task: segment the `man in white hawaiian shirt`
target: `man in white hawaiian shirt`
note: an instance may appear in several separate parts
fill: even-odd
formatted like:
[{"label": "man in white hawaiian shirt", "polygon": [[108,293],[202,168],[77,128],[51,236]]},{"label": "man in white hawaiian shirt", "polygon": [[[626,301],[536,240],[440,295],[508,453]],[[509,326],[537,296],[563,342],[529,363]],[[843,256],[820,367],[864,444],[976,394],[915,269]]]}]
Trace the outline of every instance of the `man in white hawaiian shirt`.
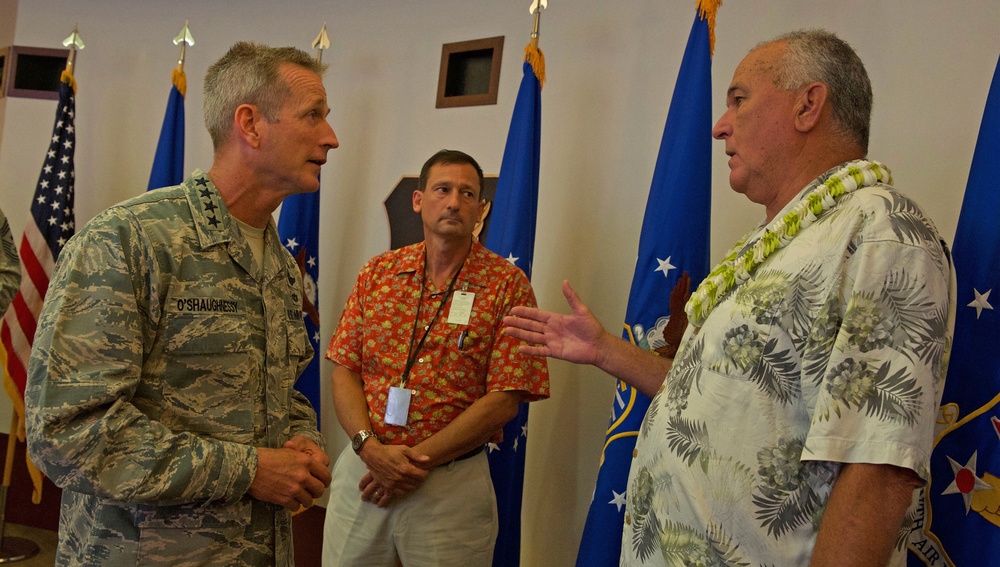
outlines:
[{"label": "man in white hawaiian shirt", "polygon": [[521,351],[596,365],[654,398],[640,432],[629,480],[621,565],[904,565],[908,510],[915,490],[927,480],[935,418],[943,387],[954,322],[954,277],[949,252],[932,224],[906,195],[892,187],[888,167],[866,160],[872,99],[868,73],[851,47],[827,31],[790,33],[755,47],[738,66],[726,97],[726,110],[713,129],[713,137],[724,141],[733,189],[766,208],[766,222],[743,238],[691,296],[686,309],[691,322],[675,359],[658,358],[606,332],[567,283],[562,284],[572,315],[516,307],[505,320],[510,334],[537,345]]}]

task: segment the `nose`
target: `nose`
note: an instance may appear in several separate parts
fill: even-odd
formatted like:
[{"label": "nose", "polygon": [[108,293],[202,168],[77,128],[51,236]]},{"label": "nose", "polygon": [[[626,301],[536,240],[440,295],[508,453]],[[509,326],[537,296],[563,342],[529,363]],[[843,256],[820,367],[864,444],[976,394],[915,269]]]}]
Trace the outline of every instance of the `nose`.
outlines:
[{"label": "nose", "polygon": [[712,130],[712,137],[718,140],[726,140],[731,134],[731,124],[728,118],[729,111],[727,110],[719,119],[714,126]]},{"label": "nose", "polygon": [[322,143],[325,146],[330,149],[335,149],[339,147],[339,141],[331,125],[326,121],[324,121],[325,126],[323,134]]}]

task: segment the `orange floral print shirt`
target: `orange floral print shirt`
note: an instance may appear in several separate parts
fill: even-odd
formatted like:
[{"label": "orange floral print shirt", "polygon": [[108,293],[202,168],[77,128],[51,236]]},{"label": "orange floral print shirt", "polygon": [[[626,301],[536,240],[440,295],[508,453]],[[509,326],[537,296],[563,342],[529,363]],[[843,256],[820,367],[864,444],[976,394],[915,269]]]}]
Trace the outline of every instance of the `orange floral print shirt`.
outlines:
[{"label": "orange floral print shirt", "polygon": [[[527,402],[550,397],[546,359],[519,354],[517,347],[524,342],[502,334],[502,319],[514,305],[537,306],[534,294],[524,272],[475,241],[449,295],[429,331],[424,330],[432,321],[446,290],[424,279],[425,246],[423,242],[379,255],[368,262],[361,271],[327,351],[326,358],[361,375],[373,429],[383,443],[413,446],[442,429],[479,398],[492,391],[523,391]],[[429,332],[417,354],[406,383],[412,394],[407,426],[387,425],[384,420],[390,386],[402,386],[402,376],[408,359],[425,332]],[[475,293],[469,325],[447,323],[455,291]],[[414,339],[413,326],[422,297],[417,331]],[[464,331],[466,335],[459,349],[459,338]],[[502,439],[502,429],[492,440]]]}]

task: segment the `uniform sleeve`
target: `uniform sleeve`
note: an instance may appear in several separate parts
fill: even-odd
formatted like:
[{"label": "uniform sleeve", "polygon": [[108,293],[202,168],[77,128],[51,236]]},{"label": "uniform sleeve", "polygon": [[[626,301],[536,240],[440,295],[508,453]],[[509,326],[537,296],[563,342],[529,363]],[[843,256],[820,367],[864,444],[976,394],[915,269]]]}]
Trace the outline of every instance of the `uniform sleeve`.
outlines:
[{"label": "uniform sleeve", "polygon": [[19,257],[17,251],[9,224],[2,211],[0,211],[0,316],[6,312],[20,285],[21,278]]},{"label": "uniform sleeve", "polygon": [[834,316],[825,319],[834,338],[833,350],[823,374],[802,459],[887,464],[913,469],[921,478],[928,478],[927,465],[931,450],[937,408],[941,397],[946,356],[953,324],[954,300],[951,265],[937,241],[920,247],[906,241],[862,241],[849,261],[848,274],[841,288],[839,326]]},{"label": "uniform sleeve", "polygon": [[507,391],[516,390],[525,392],[524,401],[529,402],[548,398],[550,393],[546,358],[525,355],[520,353],[518,348],[527,343],[502,332],[503,318],[514,306],[537,307],[537,303],[529,282],[521,271],[517,270],[511,281],[509,292],[503,295],[504,299],[495,319],[494,341],[491,353],[487,379],[489,391]]},{"label": "uniform sleeve", "polygon": [[318,421],[316,409],[311,404],[306,396],[297,390],[294,386],[307,368],[315,355],[314,351],[303,326],[300,333],[296,333],[295,340],[299,341],[306,356],[302,357],[295,371],[295,379],[290,387],[290,403],[289,412],[290,436],[303,436],[310,439],[325,451],[326,447],[325,439],[319,432],[317,426]]},{"label": "uniform sleeve", "polygon": [[61,488],[114,500],[165,505],[209,501],[236,502],[246,493],[256,469],[256,453],[253,447],[169,429],[153,417],[159,411],[172,411],[151,405],[139,411],[137,390],[150,387],[141,381],[143,361],[157,328],[159,272],[153,251],[135,219],[121,210],[112,209],[91,222],[62,252],[44,304],[30,360],[26,399],[28,450],[33,461]]}]

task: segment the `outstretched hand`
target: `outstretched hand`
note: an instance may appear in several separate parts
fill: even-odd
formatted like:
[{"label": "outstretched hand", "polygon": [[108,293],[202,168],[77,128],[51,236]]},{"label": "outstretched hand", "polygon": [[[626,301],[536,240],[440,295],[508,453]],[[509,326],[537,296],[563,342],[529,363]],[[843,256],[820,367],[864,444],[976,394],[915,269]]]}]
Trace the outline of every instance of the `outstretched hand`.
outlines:
[{"label": "outstretched hand", "polygon": [[572,312],[568,316],[534,308],[519,306],[512,309],[509,315],[504,318],[504,333],[516,338],[527,341],[529,345],[519,347],[519,351],[525,354],[537,356],[547,356],[583,364],[597,364],[600,358],[603,346],[609,338],[615,340],[604,328],[572,288],[566,279],[562,285],[563,293]]}]

